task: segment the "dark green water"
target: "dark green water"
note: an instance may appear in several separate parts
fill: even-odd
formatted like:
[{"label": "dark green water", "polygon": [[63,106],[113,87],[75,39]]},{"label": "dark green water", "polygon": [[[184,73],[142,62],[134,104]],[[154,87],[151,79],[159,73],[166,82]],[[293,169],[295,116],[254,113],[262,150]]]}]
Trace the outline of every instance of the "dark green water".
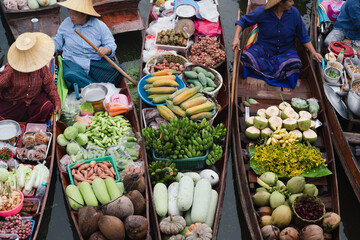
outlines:
[{"label": "dark green water", "polygon": [[[69,239],[78,239],[77,234],[73,234],[74,230],[70,216],[65,205],[65,201],[58,173],[57,166],[53,175],[52,182],[45,214],[38,239],[60,240]],[[233,166],[230,158],[229,164],[227,167],[228,170],[224,202],[221,217],[218,239],[222,240],[243,239],[250,239],[245,220],[242,211],[239,198],[236,194],[233,176]],[[341,164],[337,163],[340,202],[342,222],[341,229],[342,239],[356,240],[360,238],[360,232],[359,221],[356,216],[360,214],[360,206],[356,199],[348,180],[341,166]],[[143,32],[133,32],[117,35],[116,40],[118,45],[117,54],[118,58],[129,74],[135,77],[138,73]],[[246,10],[247,1],[225,0],[218,0],[219,2],[221,19],[224,29],[226,44],[228,48],[227,53],[230,69],[230,77],[233,60],[233,53],[231,50],[231,43],[233,36],[234,24],[239,6],[243,14]],[[1,15],[0,32],[0,56],[8,50],[9,46],[14,41],[3,17]],[[296,0],[295,5],[302,14],[305,23],[309,28],[310,20],[311,2],[308,0]],[[148,0],[142,0],[139,5],[139,9],[145,22],[150,4]],[[67,11],[63,11],[63,16],[67,15]]]}]

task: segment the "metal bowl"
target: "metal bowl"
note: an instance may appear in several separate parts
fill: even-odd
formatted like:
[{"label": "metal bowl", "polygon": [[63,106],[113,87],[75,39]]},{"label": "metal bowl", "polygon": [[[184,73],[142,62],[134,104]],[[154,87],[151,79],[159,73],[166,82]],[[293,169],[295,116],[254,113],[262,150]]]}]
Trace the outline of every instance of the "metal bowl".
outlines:
[{"label": "metal bowl", "polygon": [[107,95],[108,91],[107,87],[100,83],[93,83],[95,84],[91,84],[82,89],[81,94],[84,99],[88,102],[96,102],[105,99],[106,95]]},{"label": "metal bowl", "polygon": [[21,129],[20,124],[13,120],[3,120],[1,121],[0,122],[0,140],[3,141],[9,141],[15,138],[21,134]]},{"label": "metal bowl", "polygon": [[360,80],[354,80],[352,84],[352,86],[348,94],[347,100],[347,104],[349,108],[356,116],[360,117],[360,97],[353,88],[354,85],[360,84]]}]

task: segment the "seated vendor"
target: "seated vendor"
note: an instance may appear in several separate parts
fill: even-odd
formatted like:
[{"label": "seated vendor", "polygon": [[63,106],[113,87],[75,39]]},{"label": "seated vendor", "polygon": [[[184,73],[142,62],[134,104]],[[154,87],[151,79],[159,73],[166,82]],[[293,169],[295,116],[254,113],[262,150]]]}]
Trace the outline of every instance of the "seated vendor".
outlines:
[{"label": "seated vendor", "polygon": [[247,51],[243,52],[241,58],[244,68],[244,78],[248,72],[249,75],[253,74],[264,80],[271,85],[288,88],[295,88],[299,76],[302,65],[301,61],[297,53],[295,43],[296,37],[309,50],[315,60],[321,62],[322,56],[315,51],[300,14],[298,10],[293,6],[294,0],[269,0],[266,5],[260,7],[248,14],[243,16],[240,20],[236,22],[236,28],[232,44],[233,50],[240,47],[240,43],[239,36],[242,30],[256,24],[258,25],[258,39]]},{"label": "seated vendor", "polygon": [[[69,9],[69,16],[61,24],[54,39],[56,51],[62,51],[64,77],[67,85],[71,89],[72,84],[77,83],[78,87],[82,88],[92,83],[101,82],[109,82],[117,85],[121,75],[112,65],[103,58],[106,54],[110,58],[114,56],[116,48],[115,40],[111,32],[105,23],[96,18],[100,16],[94,9],[91,0],[68,0],[57,4]],[[83,35],[100,50],[96,53],[94,49],[73,30],[78,29]]]},{"label": "seated vendor", "polygon": [[340,13],[335,23],[332,31],[328,35],[325,39],[325,46],[328,47],[332,41],[342,41],[346,38],[350,41],[353,47],[360,48],[360,0],[347,0],[340,9]]},{"label": "seated vendor", "polygon": [[56,112],[60,114],[61,104],[59,96],[54,81],[54,77],[47,65],[53,56],[55,48],[53,41],[47,34],[38,33],[24,33],[19,36],[9,49],[7,56],[8,62],[0,71],[0,120],[11,119],[20,122],[45,122],[53,111],[55,106]]}]

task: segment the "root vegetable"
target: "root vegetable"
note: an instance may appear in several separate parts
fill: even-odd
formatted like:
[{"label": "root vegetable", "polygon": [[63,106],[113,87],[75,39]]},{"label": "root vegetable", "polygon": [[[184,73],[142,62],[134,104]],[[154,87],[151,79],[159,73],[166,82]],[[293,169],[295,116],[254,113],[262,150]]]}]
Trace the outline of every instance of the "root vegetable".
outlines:
[{"label": "root vegetable", "polygon": [[115,216],[121,219],[124,219],[129,216],[134,214],[134,206],[130,199],[129,198],[125,196],[121,196],[111,201],[107,204],[103,205],[103,207],[102,209],[105,215],[108,215]]},{"label": "root vegetable", "polygon": [[96,161],[91,161],[89,165],[90,165],[91,169],[92,168],[96,165]]},{"label": "root vegetable", "polygon": [[125,227],[127,235],[133,240],[138,240],[143,239],[146,237],[148,230],[148,223],[146,218],[142,216],[136,215],[132,215],[128,217],[127,216],[125,223]]},{"label": "root vegetable", "polygon": [[107,240],[105,236],[100,232],[99,231],[94,233],[90,236],[89,240]]},{"label": "root vegetable", "polygon": [[327,212],[324,217],[323,220],[322,225],[325,231],[329,232],[335,229],[339,226],[341,219],[341,217],[337,214],[333,212]]},{"label": "root vegetable", "polygon": [[139,215],[143,213],[145,209],[146,203],[145,199],[142,195],[138,190],[133,190],[126,194],[126,196],[130,199],[133,204],[134,208],[134,213],[135,215]]},{"label": "root vegetable", "polygon": [[261,228],[261,230],[262,236],[264,240],[275,240],[279,239],[280,231],[276,226],[270,225],[268,225]]},{"label": "root vegetable", "polygon": [[137,190],[141,193],[144,193],[145,189],[145,182],[144,177],[136,173],[132,173],[134,174],[126,174],[124,178],[123,177],[123,181],[126,191]]},{"label": "root vegetable", "polygon": [[95,232],[99,230],[98,225],[99,218],[103,216],[103,213],[93,206],[85,206],[79,210],[79,219],[78,221],[81,234],[85,236],[89,236]]},{"label": "root vegetable", "polygon": [[295,228],[291,227],[286,227],[288,228],[283,229],[280,234],[280,240],[298,240],[299,238],[299,233]]},{"label": "root vegetable", "polygon": [[300,233],[301,238],[299,239],[306,240],[323,240],[324,236],[323,235],[323,230],[320,226],[313,224],[311,225],[309,225],[303,228]]},{"label": "root vegetable", "polygon": [[124,240],[125,236],[125,230],[123,222],[118,218],[113,216],[109,216],[105,215],[100,218],[98,224],[101,232],[107,239],[114,240]]}]

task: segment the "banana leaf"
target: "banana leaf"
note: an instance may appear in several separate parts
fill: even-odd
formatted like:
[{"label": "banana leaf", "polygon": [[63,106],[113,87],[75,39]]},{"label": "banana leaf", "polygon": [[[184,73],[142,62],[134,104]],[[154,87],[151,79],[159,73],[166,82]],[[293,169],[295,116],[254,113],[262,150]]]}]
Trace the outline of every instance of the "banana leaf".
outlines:
[{"label": "banana leaf", "polygon": [[[313,168],[302,173],[301,176],[311,178],[321,177],[331,175],[332,173],[326,166],[322,165],[321,166],[314,168]],[[250,166],[253,171],[258,175],[260,175],[264,173],[265,171],[259,167],[255,159],[254,158],[256,150],[255,146],[250,146],[249,149],[249,153],[248,155],[250,159]],[[289,176],[282,176],[278,175],[279,178],[286,178]]]}]

